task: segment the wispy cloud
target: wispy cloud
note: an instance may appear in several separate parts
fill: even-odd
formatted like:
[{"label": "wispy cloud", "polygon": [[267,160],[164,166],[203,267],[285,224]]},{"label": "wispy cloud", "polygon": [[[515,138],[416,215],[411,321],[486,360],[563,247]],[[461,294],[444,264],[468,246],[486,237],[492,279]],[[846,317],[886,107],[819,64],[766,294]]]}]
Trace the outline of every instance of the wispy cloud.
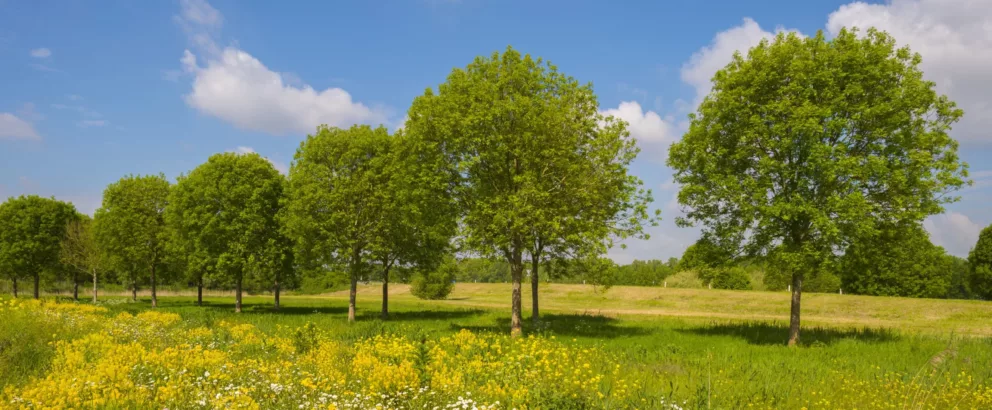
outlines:
[{"label": "wispy cloud", "polygon": [[100,127],[106,126],[109,122],[105,120],[83,120],[76,124],[81,128]]},{"label": "wispy cloud", "polygon": [[52,54],[51,50],[47,48],[37,48],[30,51],[30,55],[33,57],[38,58],[47,58],[51,56]]}]

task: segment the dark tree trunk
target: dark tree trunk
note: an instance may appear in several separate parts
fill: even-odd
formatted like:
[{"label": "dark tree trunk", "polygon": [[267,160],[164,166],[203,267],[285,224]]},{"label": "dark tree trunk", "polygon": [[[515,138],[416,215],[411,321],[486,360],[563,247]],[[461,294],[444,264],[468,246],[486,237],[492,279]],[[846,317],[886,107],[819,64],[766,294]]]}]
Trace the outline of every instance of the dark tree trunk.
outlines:
[{"label": "dark tree trunk", "polygon": [[97,281],[98,279],[96,270],[95,269],[91,271],[92,275],[92,281],[93,285],[92,292],[92,301],[94,304],[97,303],[98,294],[97,287]]},{"label": "dark tree trunk", "polygon": [[202,294],[203,287],[202,283],[202,279],[197,285],[197,306],[201,306],[203,305]]},{"label": "dark tree trunk", "polygon": [[350,285],[349,298],[349,302],[348,319],[349,323],[355,322],[356,310],[357,283],[357,276],[353,273],[351,277]]},{"label": "dark tree trunk", "polygon": [[277,310],[280,308],[280,286],[279,282],[277,278],[274,284],[274,309]]},{"label": "dark tree trunk", "polygon": [[235,313],[242,313],[242,278],[238,277],[236,284],[236,298]]},{"label": "dark tree trunk", "polygon": [[157,307],[156,279],[154,262],[151,267],[151,304],[152,308]]},{"label": "dark tree trunk", "polygon": [[136,301],[137,299],[137,287],[136,283],[132,283],[132,301]]},{"label": "dark tree trunk", "polygon": [[78,297],[79,285],[78,278],[74,277],[73,290],[73,297],[74,301],[78,302],[79,298]]},{"label": "dark tree trunk", "polygon": [[12,277],[13,293],[14,298],[17,298],[18,296],[18,292],[17,279]]},{"label": "dark tree trunk", "polygon": [[510,261],[512,286],[511,309],[511,337],[522,337],[521,300],[521,285],[523,273],[523,267],[521,251],[519,246],[512,250]]},{"label": "dark tree trunk", "polygon": [[388,305],[388,294],[389,274],[390,266],[385,264],[383,274],[382,297],[382,304],[381,319],[385,320],[389,318]]},{"label": "dark tree trunk", "polygon": [[795,346],[799,343],[800,331],[800,313],[801,291],[803,276],[801,272],[794,272],[792,279],[790,324],[789,333],[788,346]]},{"label": "dark tree trunk", "polygon": [[532,322],[536,325],[540,321],[539,310],[539,294],[538,290],[539,284],[539,278],[538,274],[541,251],[537,251],[532,254],[531,292],[532,290]]},{"label": "dark tree trunk", "polygon": [[40,299],[40,274],[35,273],[37,274],[34,275],[34,280],[33,295],[34,299]]}]

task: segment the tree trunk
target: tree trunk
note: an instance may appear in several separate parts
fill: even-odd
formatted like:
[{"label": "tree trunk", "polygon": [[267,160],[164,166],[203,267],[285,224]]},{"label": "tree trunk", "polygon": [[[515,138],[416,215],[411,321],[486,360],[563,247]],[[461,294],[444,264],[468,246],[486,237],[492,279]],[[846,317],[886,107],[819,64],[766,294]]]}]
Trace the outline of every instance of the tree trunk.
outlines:
[{"label": "tree trunk", "polygon": [[92,292],[92,301],[95,305],[97,302],[98,295],[97,288],[97,281],[98,279],[96,270],[95,269],[91,271],[92,275],[92,281],[93,285]]},{"label": "tree trunk", "polygon": [[33,293],[34,299],[40,299],[40,274],[35,273],[34,278],[34,282]]},{"label": "tree trunk", "polygon": [[136,283],[132,283],[132,301],[136,301],[137,299],[137,287]]},{"label": "tree trunk", "polygon": [[202,284],[202,279],[197,285],[197,306],[201,306],[203,305],[202,296],[203,285]]},{"label": "tree trunk", "polygon": [[538,274],[540,258],[540,250],[532,254],[532,267],[531,280],[532,302],[532,322],[536,325],[540,322],[539,311],[539,291],[538,293],[539,279]]},{"label": "tree trunk", "polygon": [[789,332],[788,346],[795,346],[799,343],[800,329],[800,313],[801,291],[803,276],[801,272],[793,273],[791,289],[792,294],[791,303],[790,325]]},{"label": "tree trunk", "polygon": [[79,284],[78,280],[75,279],[78,279],[74,277],[73,296],[74,301],[78,302],[79,298],[78,297]]},{"label": "tree trunk", "polygon": [[238,277],[236,284],[236,298],[235,313],[242,313],[242,278]]},{"label": "tree trunk", "polygon": [[518,246],[510,258],[512,286],[511,309],[511,337],[522,337],[521,303],[521,286],[523,271],[522,256]]},{"label": "tree trunk", "polygon": [[151,305],[153,308],[158,306],[157,305],[156,283],[155,268],[154,262],[151,267]]},{"label": "tree trunk", "polygon": [[388,311],[388,291],[389,275],[390,265],[385,265],[383,274],[382,297],[382,304],[381,319],[384,320],[388,319],[389,314]]},{"label": "tree trunk", "polygon": [[274,286],[274,309],[277,310],[280,308],[280,285],[277,277]]},{"label": "tree trunk", "polygon": [[356,310],[357,279],[357,275],[353,273],[351,277],[349,296],[349,302],[348,319],[349,323],[355,322]]},{"label": "tree trunk", "polygon": [[18,297],[18,293],[17,280],[16,278],[12,278],[13,292],[14,299]]}]

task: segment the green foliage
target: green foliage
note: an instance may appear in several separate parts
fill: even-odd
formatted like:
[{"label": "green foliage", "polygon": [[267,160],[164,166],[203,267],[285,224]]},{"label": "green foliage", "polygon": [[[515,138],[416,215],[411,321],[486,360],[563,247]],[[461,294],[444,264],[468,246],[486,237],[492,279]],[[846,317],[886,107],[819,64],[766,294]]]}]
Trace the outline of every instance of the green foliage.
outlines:
[{"label": "green foliage", "polygon": [[[739,54],[713,77],[713,89],[690,118],[689,131],[670,148],[668,163],[673,170],[675,183],[681,186],[678,199],[688,213],[677,221],[681,225],[701,224],[705,235],[736,245],[747,255],[769,255],[769,260],[799,283],[804,275],[817,270],[838,251],[855,239],[873,235],[885,222],[921,222],[926,216],[941,212],[944,204],[958,199],[950,193],[965,184],[966,168],[957,155],[958,144],[947,133],[963,113],[950,100],[934,91],[935,84],[923,79],[919,55],[895,46],[894,38],[873,29],[861,36],[850,30],[842,30],[829,41],[821,32],[811,38],[783,32],[772,41],[763,41],[744,56]],[[794,315],[793,329],[798,330],[798,315]],[[798,336],[796,332],[789,337],[793,343]]]},{"label": "green foliage", "polygon": [[973,294],[985,300],[992,300],[992,224],[982,230],[975,246],[969,253],[968,261],[971,269],[970,288]]},{"label": "green foliage", "polygon": [[411,282],[410,290],[413,295],[421,299],[434,300],[446,299],[453,289],[455,278],[458,272],[458,264],[452,259],[440,265],[436,270],[420,272],[414,276]]},{"label": "green foliage", "polygon": [[311,269],[301,272],[300,277],[298,291],[303,294],[319,294],[343,290],[348,288],[349,280],[347,273],[340,271],[330,270],[319,268],[317,269]]},{"label": "green foliage", "polygon": [[617,266],[617,276],[615,282],[616,285],[651,286],[660,286],[663,282],[665,278],[672,274],[673,270],[668,264],[659,260],[651,260],[645,261],[635,260],[629,264]]},{"label": "green foliage", "polygon": [[745,268],[738,266],[730,266],[732,267],[704,268],[703,271],[708,273],[705,276],[711,281],[712,287],[717,289],[740,290],[752,290],[751,277],[749,273]]},{"label": "green foliage", "polygon": [[703,288],[707,286],[700,277],[697,271],[693,270],[687,271],[680,271],[669,277],[665,281],[667,287],[674,288]]},{"label": "green foliage", "polygon": [[51,274],[61,269],[60,262],[61,241],[65,234],[68,222],[76,218],[77,214],[73,205],[53,199],[32,195],[10,198],[0,205],[0,272],[12,281],[20,279],[33,278],[37,287],[40,282],[42,274],[47,273]]},{"label": "green foliage", "polygon": [[211,156],[206,163],[202,164],[186,175],[180,176],[169,200],[168,219],[180,252],[186,252],[187,277],[206,277],[211,284],[234,285],[239,293],[245,279],[270,285],[281,276],[292,273],[290,256],[291,248],[287,239],[283,236],[278,219],[285,181],[269,162],[257,154],[220,153]]},{"label": "green foliage", "polygon": [[962,258],[951,255],[946,255],[951,271],[951,275],[950,284],[947,297],[955,299],[970,299],[976,297],[971,289],[971,270],[967,259]]},{"label": "green foliage", "polygon": [[104,190],[102,206],[95,213],[97,241],[107,257],[108,264],[115,270],[122,273],[121,278],[134,290],[142,280],[148,279],[154,286],[156,277],[156,269],[163,267],[166,260],[169,235],[165,222],[165,211],[167,206],[170,185],[163,174],[157,175],[137,176],[129,175],[110,185]]},{"label": "green foliage", "polygon": [[504,260],[485,258],[464,258],[458,261],[458,269],[457,280],[461,282],[486,283],[502,283],[510,280],[509,265]]},{"label": "green foliage", "polygon": [[[641,190],[641,181],[627,171],[638,151],[623,122],[601,116],[591,85],[581,85],[574,79],[558,72],[555,66],[508,48],[504,53],[494,53],[490,58],[480,57],[463,69],[455,69],[436,92],[429,89],[412,103],[405,129],[415,141],[415,156],[432,167],[435,174],[445,176],[461,212],[464,246],[487,257],[502,257],[510,264],[512,282],[519,283],[523,276],[523,260],[525,252],[540,261],[545,255],[599,255],[608,248],[611,239],[643,235],[642,223],[648,219],[650,192]],[[519,331],[520,309],[518,292],[513,299],[513,330]]]},{"label": "green foliage", "polygon": [[842,278],[829,270],[822,270],[817,272],[803,283],[803,290],[805,291],[817,293],[838,293],[842,285]]},{"label": "green foliage", "polygon": [[733,257],[732,253],[725,248],[717,245],[710,238],[704,237],[688,247],[678,261],[677,269],[682,271],[723,266],[731,263]]},{"label": "green foliage", "polygon": [[844,291],[857,294],[938,298],[947,296],[953,270],[952,262],[947,256],[942,248],[932,244],[926,231],[918,223],[906,226],[885,228],[877,234],[854,241],[840,259],[840,271],[842,275]]}]

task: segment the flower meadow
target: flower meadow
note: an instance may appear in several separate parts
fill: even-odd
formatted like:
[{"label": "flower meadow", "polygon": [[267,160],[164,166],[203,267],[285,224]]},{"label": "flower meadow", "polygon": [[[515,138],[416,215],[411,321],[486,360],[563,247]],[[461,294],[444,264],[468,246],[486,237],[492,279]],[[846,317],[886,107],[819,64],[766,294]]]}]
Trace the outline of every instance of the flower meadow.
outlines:
[{"label": "flower meadow", "polygon": [[113,312],[107,307],[49,301],[0,300],[0,315],[6,323],[21,326],[24,335],[40,329],[50,341],[36,350],[15,350],[32,346],[8,347],[0,355],[5,373],[26,365],[15,360],[27,355],[35,360],[34,371],[19,375],[4,374],[0,408],[139,408],[206,409],[212,408],[287,409],[602,409],[765,408],[848,408],[871,409],[896,408],[992,408],[992,388],[976,382],[966,373],[951,373],[934,366],[912,375],[883,371],[868,379],[838,370],[826,374],[801,397],[754,394],[755,389],[742,389],[743,380],[721,369],[710,369],[694,390],[682,388],[636,358],[601,346],[585,345],[551,335],[530,336],[516,339],[500,334],[460,330],[436,337],[385,331],[347,341],[310,322],[293,328],[280,325],[266,330],[228,315],[206,325],[165,311]]}]

